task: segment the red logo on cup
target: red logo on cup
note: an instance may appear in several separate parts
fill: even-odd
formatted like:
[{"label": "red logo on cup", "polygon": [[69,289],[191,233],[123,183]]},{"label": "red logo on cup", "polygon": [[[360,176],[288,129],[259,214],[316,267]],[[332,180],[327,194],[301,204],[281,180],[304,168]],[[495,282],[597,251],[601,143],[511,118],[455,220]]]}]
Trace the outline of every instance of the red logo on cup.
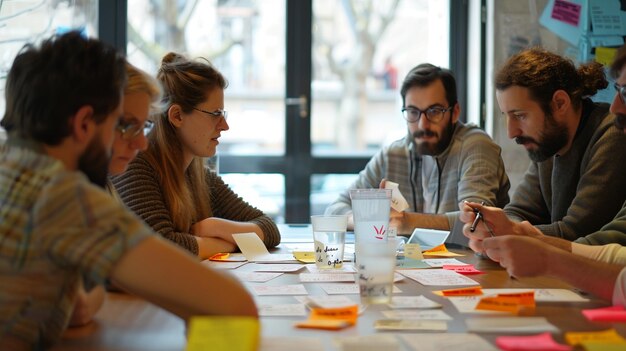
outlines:
[{"label": "red logo on cup", "polygon": [[376,233],[375,239],[376,238],[381,240],[385,237],[382,237],[385,235],[386,231],[384,228],[384,225],[382,225],[380,229],[375,226],[373,226]]}]

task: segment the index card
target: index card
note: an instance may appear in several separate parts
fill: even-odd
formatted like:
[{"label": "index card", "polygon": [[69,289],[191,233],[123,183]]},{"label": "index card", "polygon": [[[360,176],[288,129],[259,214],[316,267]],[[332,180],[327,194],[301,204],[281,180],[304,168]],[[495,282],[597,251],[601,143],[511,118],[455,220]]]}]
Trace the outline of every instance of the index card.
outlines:
[{"label": "index card", "polygon": [[445,351],[498,351],[498,349],[482,338],[475,334],[463,333],[420,333],[418,334],[403,334],[399,337],[409,346],[411,351],[428,351],[432,350]]},{"label": "index card", "polygon": [[466,319],[467,330],[472,332],[491,333],[527,333],[550,332],[555,333],[560,332],[558,328],[548,322],[548,320],[544,317],[500,317],[496,318],[474,318]]},{"label": "index card", "polygon": [[256,285],[251,287],[257,295],[261,296],[272,295],[309,295],[305,288],[302,284],[293,284],[291,285],[279,285],[275,286],[269,285]]},{"label": "index card", "polygon": [[479,285],[479,283],[467,277],[450,270],[403,270],[399,272],[408,278],[412,279],[423,285],[430,286],[468,286]]},{"label": "index card", "polygon": [[306,316],[306,310],[304,304],[278,304],[274,305],[259,305],[259,316]]}]

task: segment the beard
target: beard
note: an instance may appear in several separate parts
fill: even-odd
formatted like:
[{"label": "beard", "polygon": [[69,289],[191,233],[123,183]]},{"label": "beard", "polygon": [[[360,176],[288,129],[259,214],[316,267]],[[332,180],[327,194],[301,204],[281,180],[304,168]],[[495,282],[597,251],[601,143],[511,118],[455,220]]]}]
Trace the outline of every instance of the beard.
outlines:
[{"label": "beard", "polygon": [[[454,128],[454,123],[450,123],[445,127],[443,128],[440,135],[436,132],[427,129],[423,130],[418,130],[412,134],[414,143],[415,143],[417,153],[421,155],[436,156],[442,153],[448,146],[451,140]],[[432,137],[438,137],[438,141],[435,143],[422,142],[417,144],[416,139],[420,138],[425,136]]]},{"label": "beard", "polygon": [[568,132],[566,127],[555,120],[551,114],[546,114],[544,124],[544,129],[539,136],[540,140],[535,140],[534,138],[522,136],[514,138],[517,144],[525,144],[530,142],[534,143],[538,146],[535,150],[529,149],[528,154],[531,160],[535,162],[542,162],[553,156],[568,143]]},{"label": "beard", "polygon": [[78,161],[78,169],[84,173],[92,183],[104,188],[107,182],[108,172],[108,168],[110,160],[110,155],[106,150],[102,142],[100,134],[98,134],[89,144],[84,152],[80,157]]}]

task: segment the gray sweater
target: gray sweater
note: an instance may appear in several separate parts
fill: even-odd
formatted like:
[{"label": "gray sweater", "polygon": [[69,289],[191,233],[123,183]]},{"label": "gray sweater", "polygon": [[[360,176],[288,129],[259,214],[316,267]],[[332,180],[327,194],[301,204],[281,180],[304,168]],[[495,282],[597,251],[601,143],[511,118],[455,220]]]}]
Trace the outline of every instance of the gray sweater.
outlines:
[{"label": "gray sweater", "polygon": [[613,126],[614,116],[608,112],[608,104],[594,104],[588,99],[584,101],[582,118],[571,148],[564,155],[556,156],[542,162],[532,162],[508,205],[503,209],[510,218],[520,221],[525,220],[534,225],[545,234],[570,240],[574,240],[596,231],[613,219],[620,209],[626,198],[626,187],[623,181],[626,170],[626,135]]},{"label": "gray sweater", "polygon": [[[198,246],[195,237],[187,231],[181,231],[176,229],[166,206],[157,172],[149,163],[141,152],[130,164],[126,172],[111,179],[120,197],[128,207],[138,215],[159,234],[181,246],[196,255],[198,254]],[[226,185],[220,177],[207,169],[206,174],[206,180],[210,186],[208,195],[211,211],[208,217],[215,217],[242,222],[251,222],[257,224],[262,230],[264,234],[264,243],[269,248],[276,246],[280,243],[280,234],[275,223],[261,211],[245,202]]]},{"label": "gray sweater", "polygon": [[[424,156],[417,154],[410,136],[398,140],[378,152],[360,173],[358,178],[348,189],[378,188],[380,181],[384,178],[399,184],[399,189],[410,205],[410,211],[416,212],[446,215],[452,232],[447,242],[467,245],[467,240],[462,233],[462,223],[458,220],[459,202],[464,200],[479,202],[483,201],[490,206],[503,207],[509,200],[508,192],[510,185],[501,156],[501,150],[484,131],[474,125],[457,122],[449,145],[439,156]],[[351,202],[348,190],[340,194],[337,200],[326,209],[327,214],[345,214],[351,212]]]}]

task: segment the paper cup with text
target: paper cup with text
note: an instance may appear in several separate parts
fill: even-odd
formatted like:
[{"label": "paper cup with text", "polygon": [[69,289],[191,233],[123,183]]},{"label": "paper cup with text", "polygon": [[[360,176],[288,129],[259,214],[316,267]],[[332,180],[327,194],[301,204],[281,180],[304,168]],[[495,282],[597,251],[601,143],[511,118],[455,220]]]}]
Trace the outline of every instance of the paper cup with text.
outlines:
[{"label": "paper cup with text", "polygon": [[315,259],[317,268],[324,269],[341,268],[343,264],[344,249],[345,243],[345,237],[347,226],[347,215],[316,215],[311,217],[315,254]]}]

